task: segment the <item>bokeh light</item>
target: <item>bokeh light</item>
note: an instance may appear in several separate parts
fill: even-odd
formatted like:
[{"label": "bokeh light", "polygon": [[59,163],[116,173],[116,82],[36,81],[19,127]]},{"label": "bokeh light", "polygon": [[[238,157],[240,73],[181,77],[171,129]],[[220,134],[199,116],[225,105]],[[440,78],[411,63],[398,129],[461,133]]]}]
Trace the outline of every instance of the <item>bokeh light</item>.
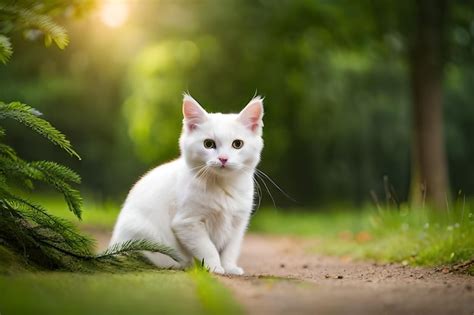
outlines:
[{"label": "bokeh light", "polygon": [[125,1],[119,0],[108,0],[110,1],[105,1],[101,9],[100,16],[103,23],[108,26],[112,28],[116,28],[121,26],[127,21],[129,13],[129,9],[128,5]]}]

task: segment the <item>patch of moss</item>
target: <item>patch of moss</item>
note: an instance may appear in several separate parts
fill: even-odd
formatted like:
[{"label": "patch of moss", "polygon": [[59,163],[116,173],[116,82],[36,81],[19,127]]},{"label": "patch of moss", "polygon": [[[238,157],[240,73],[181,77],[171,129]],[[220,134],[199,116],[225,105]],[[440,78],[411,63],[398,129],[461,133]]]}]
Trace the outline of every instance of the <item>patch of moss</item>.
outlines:
[{"label": "patch of moss", "polygon": [[2,314],[27,314],[61,314],[174,314],[206,314],[200,300],[196,295],[194,282],[187,273],[168,271],[149,271],[147,272],[118,274],[102,273],[87,274],[64,272],[36,272],[18,273],[0,276],[0,305]]},{"label": "patch of moss", "polygon": [[196,290],[197,295],[206,314],[213,315],[218,315],[222,314],[235,315],[243,314],[241,307],[235,302],[230,292],[220,284],[216,278],[203,268],[199,267],[195,267],[188,272],[193,280]]},{"label": "patch of moss", "polygon": [[30,270],[36,270],[35,266],[27,265],[24,259],[6,247],[0,245],[0,274],[8,274],[12,273],[25,271]]}]

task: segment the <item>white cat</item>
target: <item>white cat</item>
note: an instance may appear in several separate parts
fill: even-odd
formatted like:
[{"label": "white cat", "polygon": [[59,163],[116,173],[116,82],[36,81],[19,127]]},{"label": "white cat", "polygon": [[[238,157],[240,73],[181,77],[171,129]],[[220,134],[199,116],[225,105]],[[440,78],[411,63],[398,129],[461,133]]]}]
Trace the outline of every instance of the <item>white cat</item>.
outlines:
[{"label": "white cat", "polygon": [[237,264],[241,243],[248,224],[253,205],[254,191],[254,171],[260,160],[260,154],[263,147],[262,130],[263,102],[261,97],[256,97],[238,114],[207,113],[190,95],[184,95],[183,106],[183,129],[179,142],[181,155],[178,159],[155,168],[138,181],[129,193],[119,216],[112,236],[111,245],[133,239],[146,239],[167,245],[175,250],[182,260],[178,263],[163,254],[146,252],[145,254],[153,263],[162,268],[185,268],[191,265],[194,257],[201,261],[214,273],[242,275],[244,271]]}]

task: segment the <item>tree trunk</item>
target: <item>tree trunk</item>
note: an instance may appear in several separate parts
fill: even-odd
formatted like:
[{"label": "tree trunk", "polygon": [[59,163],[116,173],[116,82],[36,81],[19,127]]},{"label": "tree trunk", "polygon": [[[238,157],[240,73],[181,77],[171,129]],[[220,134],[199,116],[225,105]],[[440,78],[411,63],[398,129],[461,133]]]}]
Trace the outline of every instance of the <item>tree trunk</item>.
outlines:
[{"label": "tree trunk", "polygon": [[425,201],[435,207],[440,209],[445,207],[448,194],[448,187],[447,170],[443,131],[443,108],[442,104],[443,98],[442,88],[443,70],[443,55],[444,21],[446,13],[446,0],[416,0],[417,10],[416,27],[412,43],[411,60],[411,68],[413,100],[413,128],[412,177],[412,201],[418,204]]}]

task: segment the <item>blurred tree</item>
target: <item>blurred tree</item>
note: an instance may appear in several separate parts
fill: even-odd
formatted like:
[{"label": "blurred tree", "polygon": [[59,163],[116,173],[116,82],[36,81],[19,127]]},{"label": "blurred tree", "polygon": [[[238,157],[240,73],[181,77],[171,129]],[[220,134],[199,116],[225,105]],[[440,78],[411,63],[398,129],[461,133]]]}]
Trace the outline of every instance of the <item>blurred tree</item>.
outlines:
[{"label": "blurred tree", "polygon": [[[429,188],[425,197],[439,207],[444,205],[447,194],[447,171],[443,137],[442,100],[442,68],[452,43],[448,39],[448,28],[459,24],[443,8],[443,1],[421,2],[379,3],[371,1],[354,2],[341,0],[330,2],[283,1],[277,4],[266,1],[256,3],[227,1],[225,6],[219,7],[204,1],[196,5],[187,3],[187,7],[173,6],[172,11],[162,3],[160,8],[164,16],[179,13],[187,17],[185,25],[158,21],[159,29],[172,34],[171,38],[195,42],[199,52],[191,67],[180,73],[172,68],[157,73],[147,72],[149,77],[169,84],[164,88],[152,84],[146,85],[160,95],[176,95],[190,87],[198,91],[205,91],[203,103],[222,111],[228,108],[237,109],[227,103],[254,86],[267,95],[266,134],[268,154],[280,161],[279,165],[263,161],[262,167],[294,187],[290,189],[302,203],[351,195],[360,200],[386,172],[396,187],[407,187],[408,172],[396,171],[408,168],[407,159],[409,143],[412,138],[412,178],[418,178],[418,183],[412,181],[412,190],[420,193],[420,181]],[[173,100],[149,99],[145,106],[127,102],[128,117],[134,111],[141,114],[145,108],[154,113],[147,121],[158,130],[168,124],[169,113],[160,120],[155,113],[180,100],[177,95]],[[175,153],[173,140],[163,147],[152,136],[146,144],[135,137],[137,145],[152,156],[160,156],[146,148],[158,148],[169,157]],[[412,79],[412,127],[405,123],[409,117],[408,107],[410,86],[399,81],[409,82],[410,74]],[[226,76],[214,91],[215,77]],[[406,99],[396,106],[397,95],[403,95]],[[132,77],[132,81],[138,83],[151,81]],[[168,55],[182,56],[177,48]],[[145,125],[135,123],[142,130],[151,130]],[[137,58],[142,63],[153,58]],[[238,70],[234,68],[235,61],[240,65]],[[392,72],[395,80],[389,80]],[[226,81],[232,82],[231,88]]]},{"label": "blurred tree", "polygon": [[441,0],[417,0],[415,7],[416,22],[411,43],[411,50],[410,63],[413,94],[413,125],[414,131],[413,135],[412,186],[412,201],[419,206],[425,200],[439,209],[445,208],[449,194],[443,123],[443,76],[447,41],[446,36],[446,24],[450,8],[449,1]]}]

